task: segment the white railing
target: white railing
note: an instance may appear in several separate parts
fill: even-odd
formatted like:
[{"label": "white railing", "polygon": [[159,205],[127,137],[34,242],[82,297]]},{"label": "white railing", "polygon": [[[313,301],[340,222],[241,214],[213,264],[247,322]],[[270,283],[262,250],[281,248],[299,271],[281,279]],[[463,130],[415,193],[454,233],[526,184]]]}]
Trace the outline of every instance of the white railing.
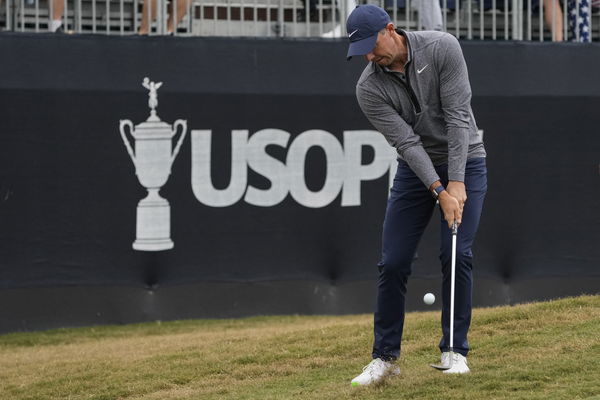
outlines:
[{"label": "white railing", "polygon": [[[104,0],[0,0],[0,30],[22,32],[44,32],[57,30],[69,33],[103,33],[109,35],[128,35],[132,34],[206,36],[313,37],[337,38],[345,36],[345,18],[356,5],[356,0]],[[552,41],[570,40],[583,42],[600,40],[600,0],[536,0],[367,0],[369,2],[386,8],[396,25],[409,30],[434,29],[445,30],[462,39]]]}]

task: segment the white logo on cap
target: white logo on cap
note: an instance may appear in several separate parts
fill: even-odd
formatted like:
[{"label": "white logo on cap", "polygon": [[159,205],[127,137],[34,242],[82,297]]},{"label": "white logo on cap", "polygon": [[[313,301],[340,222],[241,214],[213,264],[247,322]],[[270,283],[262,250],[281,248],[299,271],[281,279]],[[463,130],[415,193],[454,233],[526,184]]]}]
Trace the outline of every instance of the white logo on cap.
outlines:
[{"label": "white logo on cap", "polygon": [[354,35],[357,31],[358,33],[358,29],[349,34],[349,37],[353,37],[351,36]]}]

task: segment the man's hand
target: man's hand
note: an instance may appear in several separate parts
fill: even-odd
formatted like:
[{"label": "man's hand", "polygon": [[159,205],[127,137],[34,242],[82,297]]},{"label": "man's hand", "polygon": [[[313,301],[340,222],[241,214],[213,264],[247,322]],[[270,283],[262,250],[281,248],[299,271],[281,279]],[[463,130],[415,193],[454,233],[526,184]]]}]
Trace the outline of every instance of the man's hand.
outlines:
[{"label": "man's hand", "polygon": [[448,186],[447,184],[446,190],[451,196],[457,199],[461,210],[461,215],[465,203],[467,199],[466,191],[464,183],[459,181],[449,181]]},{"label": "man's hand", "polygon": [[438,198],[440,206],[444,214],[444,218],[447,222],[450,230],[454,221],[456,221],[459,226],[462,220],[462,208],[459,203],[457,199],[448,193],[448,191],[442,191]]}]

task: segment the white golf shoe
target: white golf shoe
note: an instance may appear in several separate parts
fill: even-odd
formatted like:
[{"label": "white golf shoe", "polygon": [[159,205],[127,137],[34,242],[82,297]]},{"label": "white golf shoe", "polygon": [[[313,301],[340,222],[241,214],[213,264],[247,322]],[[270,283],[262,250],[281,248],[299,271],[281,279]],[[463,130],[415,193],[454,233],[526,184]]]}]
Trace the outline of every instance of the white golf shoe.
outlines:
[{"label": "white golf shoe", "polygon": [[368,385],[379,382],[387,377],[400,374],[400,368],[393,363],[384,361],[379,358],[375,358],[368,365],[363,368],[363,372],[351,381],[351,386],[357,386]]},{"label": "white golf shoe", "polygon": [[[443,371],[443,373],[450,374],[460,374],[469,373],[470,370],[467,364],[467,359],[462,355],[458,353],[454,352],[453,355],[452,366],[448,369]],[[447,367],[450,363],[450,352],[443,352],[441,355],[441,364]]]}]

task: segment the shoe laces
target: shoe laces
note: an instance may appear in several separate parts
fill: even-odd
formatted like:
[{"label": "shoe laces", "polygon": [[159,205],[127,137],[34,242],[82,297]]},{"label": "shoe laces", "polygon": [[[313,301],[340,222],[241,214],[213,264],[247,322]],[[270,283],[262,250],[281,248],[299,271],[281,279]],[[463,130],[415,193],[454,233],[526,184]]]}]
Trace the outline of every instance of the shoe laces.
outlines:
[{"label": "shoe laces", "polygon": [[458,362],[462,359],[465,364],[467,363],[466,357],[463,356],[459,353],[455,353],[457,352],[453,353],[453,360],[454,362]]}]

